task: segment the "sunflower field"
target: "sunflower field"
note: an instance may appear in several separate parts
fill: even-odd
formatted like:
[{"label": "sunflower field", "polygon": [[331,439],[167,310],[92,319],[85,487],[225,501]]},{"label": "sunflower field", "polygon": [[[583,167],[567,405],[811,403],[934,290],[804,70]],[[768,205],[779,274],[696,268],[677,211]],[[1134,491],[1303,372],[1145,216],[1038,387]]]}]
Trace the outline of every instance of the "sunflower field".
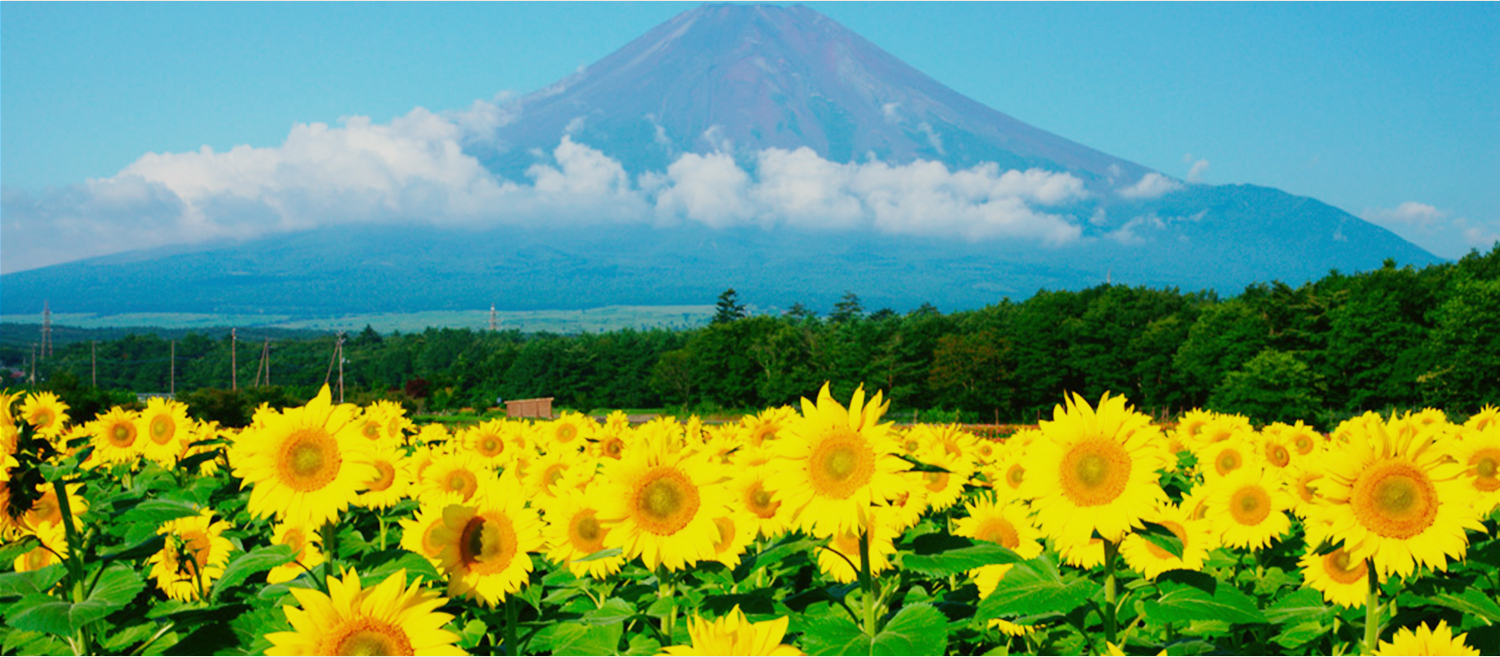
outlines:
[{"label": "sunflower field", "polygon": [[1,648],[8,654],[1333,654],[1500,654],[1500,410],[1489,406],[1459,425],[1439,411],[1355,417],[1325,435],[1300,422],[1255,427],[1244,417],[1194,410],[1167,427],[1134,410],[1122,396],[1068,397],[1036,425],[999,439],[977,437],[960,426],[883,422],[889,402],[860,389],[842,403],[825,386],[817,398],[718,424],[665,417],[634,425],[620,412],[601,420],[569,412],[551,421],[491,420],[457,428],[413,424],[398,404],[334,404],[327,389],[301,407],[259,409],[250,425],[238,431],[191,419],[181,402],[153,398],[142,411],[116,407],[93,418],[70,418],[67,406],[49,393],[0,394]]}]

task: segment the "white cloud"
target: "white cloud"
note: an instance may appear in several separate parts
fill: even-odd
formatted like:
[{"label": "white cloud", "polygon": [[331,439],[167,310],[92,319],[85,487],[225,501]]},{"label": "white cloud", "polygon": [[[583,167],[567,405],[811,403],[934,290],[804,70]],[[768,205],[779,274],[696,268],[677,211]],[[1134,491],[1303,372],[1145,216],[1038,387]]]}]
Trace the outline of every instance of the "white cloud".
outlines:
[{"label": "white cloud", "polygon": [[1208,170],[1210,165],[1208,160],[1204,159],[1198,159],[1192,163],[1186,177],[1187,181],[1196,183],[1201,181],[1204,173]]},{"label": "white cloud", "polygon": [[1156,198],[1181,189],[1182,185],[1174,180],[1155,172],[1148,172],[1135,184],[1119,190],[1119,195],[1128,199],[1149,199]]},{"label": "white cloud", "polygon": [[461,147],[471,135],[491,130],[512,118],[499,100],[478,102],[462,112],[436,114],[420,108],[385,125],[352,116],[333,126],[317,123],[295,126],[279,147],[146,154],[113,177],[35,193],[6,189],[3,198],[4,271],[12,271],[126,250],[215,239],[242,239],[338,224],[405,223],[464,226],[655,221],[659,223],[696,222],[710,226],[781,225],[979,239],[1022,238],[1056,244],[1079,240],[1082,231],[1072,218],[1045,209],[1087,197],[1083,182],[1070,174],[1038,170],[1002,170],[993,163],[955,171],[931,160],[895,165],[874,161],[843,163],[827,161],[808,148],[765,150],[743,164],[731,157],[721,131],[710,128],[702,138],[725,149],[717,153],[680,155],[666,170],[632,177],[618,160],[567,135],[519,180],[506,180],[491,173]]},{"label": "white cloud", "polygon": [[1486,253],[1500,240],[1500,221],[1484,221],[1455,215],[1428,204],[1408,200],[1392,208],[1370,208],[1361,213],[1362,218],[1392,231],[1401,237],[1442,257],[1460,258],[1474,248]]}]

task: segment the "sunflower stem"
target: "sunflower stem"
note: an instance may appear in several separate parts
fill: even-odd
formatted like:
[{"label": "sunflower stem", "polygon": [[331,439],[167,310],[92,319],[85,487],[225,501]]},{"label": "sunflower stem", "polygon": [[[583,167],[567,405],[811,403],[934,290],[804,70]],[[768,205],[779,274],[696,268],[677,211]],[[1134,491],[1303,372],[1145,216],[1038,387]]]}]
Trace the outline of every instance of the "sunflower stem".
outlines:
[{"label": "sunflower stem", "polygon": [[505,621],[503,642],[505,653],[509,655],[520,655],[517,629],[519,613],[515,600],[515,594],[505,596],[504,602],[505,606]]},{"label": "sunflower stem", "polygon": [[377,511],[377,518],[379,525],[379,550],[383,552],[386,548],[386,520],[382,512]]},{"label": "sunflower stem", "polygon": [[869,532],[867,528],[862,528],[860,533],[859,544],[861,562],[860,567],[860,581],[863,593],[864,615],[864,630],[871,637],[877,636],[874,584],[870,569],[870,559]]},{"label": "sunflower stem", "polygon": [[1380,612],[1378,608],[1378,577],[1373,558],[1366,558],[1366,575],[1368,584],[1367,591],[1365,631],[1363,645],[1363,654],[1369,655],[1374,653],[1380,633]]},{"label": "sunflower stem", "polygon": [[[671,600],[675,592],[671,572],[659,563],[657,569],[657,575],[660,599]],[[662,619],[662,631],[665,636],[665,642],[669,645],[674,644],[673,633],[675,628],[676,606],[671,604]]]},{"label": "sunflower stem", "polygon": [[1104,567],[1106,576],[1104,586],[1105,605],[1103,611],[1103,617],[1106,641],[1112,644],[1117,642],[1117,623],[1116,616],[1117,584],[1115,572],[1115,563],[1119,545],[1112,540],[1104,539]]},{"label": "sunflower stem", "polygon": [[[321,534],[325,555],[324,570],[324,580],[336,576],[336,563],[338,559],[338,528],[334,520],[325,522]],[[321,588],[326,587],[326,580]]]}]

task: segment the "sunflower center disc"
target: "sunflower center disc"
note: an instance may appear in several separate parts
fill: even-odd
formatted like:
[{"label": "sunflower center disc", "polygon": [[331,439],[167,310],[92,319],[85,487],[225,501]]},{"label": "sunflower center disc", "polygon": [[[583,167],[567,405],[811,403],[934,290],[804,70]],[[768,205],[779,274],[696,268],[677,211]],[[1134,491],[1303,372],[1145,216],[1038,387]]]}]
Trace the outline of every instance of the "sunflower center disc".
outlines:
[{"label": "sunflower center disc", "polygon": [[1008,521],[1002,518],[992,518],[987,520],[974,532],[977,539],[996,543],[1004,547],[1013,549],[1021,545],[1018,533],[1014,526]]},{"label": "sunflower center disc", "polygon": [[172,438],[174,431],[174,424],[171,419],[163,416],[158,416],[152,420],[149,426],[150,435],[157,444],[165,444]]},{"label": "sunflower center disc", "polygon": [[719,534],[719,540],[715,547],[715,553],[722,553],[729,549],[735,534],[735,526],[733,520],[727,517],[722,517],[713,519]]},{"label": "sunflower center disc", "polygon": [[1242,464],[1240,455],[1236,452],[1232,451],[1225,451],[1220,455],[1215,464],[1218,474],[1223,475],[1227,474],[1239,468]]},{"label": "sunflower center disc", "polygon": [[602,549],[603,530],[592,510],[578,514],[575,518],[573,525],[572,540],[578,550],[591,554]]},{"label": "sunflower center disc", "polygon": [[782,503],[774,499],[771,493],[765,489],[762,483],[757,481],[753,485],[746,496],[751,510],[762,518],[772,518]]},{"label": "sunflower center disc", "polygon": [[1271,514],[1271,499],[1266,490],[1257,484],[1240,488],[1231,497],[1229,506],[1232,517],[1242,525],[1253,526],[1258,525]]},{"label": "sunflower center disc", "polygon": [[566,443],[571,441],[577,436],[577,429],[569,424],[563,424],[558,429],[556,435],[557,441],[560,443]]},{"label": "sunflower center disc", "polygon": [[1420,534],[1433,524],[1438,510],[1438,502],[1435,488],[1424,472],[1413,464],[1402,461],[1389,461],[1371,468],[1355,482],[1350,499],[1357,520],[1371,531],[1388,538],[1406,539]]},{"label": "sunflower center disc", "polygon": [[493,436],[487,436],[480,442],[480,452],[486,456],[492,457],[503,452],[503,444],[500,440]]},{"label": "sunflower center disc", "polygon": [[1336,582],[1343,584],[1352,584],[1363,580],[1366,574],[1366,565],[1364,561],[1351,562],[1350,556],[1342,547],[1324,556],[1323,561],[1325,573]]},{"label": "sunflower center disc", "polygon": [[924,472],[923,477],[926,482],[926,488],[932,492],[938,492],[943,490],[947,487],[950,477],[949,473],[943,472]]},{"label": "sunflower center disc", "polygon": [[405,633],[398,628],[365,617],[355,622],[337,643],[333,654],[361,656],[388,655],[413,655],[413,649]]},{"label": "sunflower center disc", "polygon": [[1290,463],[1290,453],[1285,447],[1278,445],[1274,445],[1268,450],[1268,454],[1270,462],[1277,467],[1284,467]]},{"label": "sunflower center disc", "polygon": [[846,499],[871,481],[874,471],[875,454],[860,436],[848,431],[838,431],[821,442],[813,451],[809,461],[812,486],[819,495],[836,499]]},{"label": "sunflower center disc", "polygon": [[1024,480],[1025,468],[1018,463],[1011,466],[1007,472],[1006,478],[1011,488],[1019,488]]},{"label": "sunflower center disc", "polygon": [[696,514],[700,503],[697,489],[687,477],[674,468],[662,466],[648,473],[645,484],[639,488],[636,501],[637,519],[643,530],[659,535],[673,535],[689,524]]},{"label": "sunflower center disc", "polygon": [[1131,459],[1122,446],[1110,440],[1096,439],[1077,443],[1064,458],[1060,483],[1064,494],[1077,506],[1096,506],[1110,503],[1120,496],[1129,481]]},{"label": "sunflower center disc", "polygon": [[286,443],[281,455],[281,471],[285,483],[294,489],[303,492],[319,490],[335,479],[339,472],[342,460],[334,440],[322,429],[306,429],[294,433]]},{"label": "sunflower center disc", "polygon": [[375,466],[377,470],[377,477],[369,483],[368,488],[371,492],[379,492],[387,490],[394,484],[395,478],[395,469],[391,464],[385,461],[376,461]]},{"label": "sunflower center disc", "polygon": [[469,500],[477,489],[478,484],[477,479],[474,474],[466,470],[456,470],[448,475],[446,482],[448,490],[461,494],[465,500]]},{"label": "sunflower center disc", "polygon": [[133,445],[136,437],[134,427],[124,424],[116,424],[112,429],[110,435],[111,442],[114,446],[123,448]]},{"label": "sunflower center disc", "polygon": [[[1188,546],[1187,533],[1184,527],[1177,523],[1169,520],[1159,520],[1159,524],[1169,529],[1181,542],[1184,549]],[[1154,556],[1160,559],[1177,559],[1179,558],[1154,543],[1150,541],[1146,541],[1147,547],[1150,553]]]},{"label": "sunflower center disc", "polygon": [[1486,492],[1500,490],[1500,478],[1497,478],[1497,471],[1500,471],[1500,449],[1484,449],[1477,452],[1470,460],[1470,464],[1474,466],[1474,472],[1476,476],[1475,487],[1479,490]]}]

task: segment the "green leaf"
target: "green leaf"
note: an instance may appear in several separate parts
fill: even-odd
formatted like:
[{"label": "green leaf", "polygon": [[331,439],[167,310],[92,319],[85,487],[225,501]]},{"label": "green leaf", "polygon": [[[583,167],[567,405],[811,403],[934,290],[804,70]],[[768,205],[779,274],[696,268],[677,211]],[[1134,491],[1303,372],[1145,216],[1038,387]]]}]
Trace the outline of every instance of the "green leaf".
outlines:
[{"label": "green leaf", "polygon": [[558,625],[552,634],[552,655],[614,655],[618,653],[618,644],[623,634],[624,622],[607,625],[587,625],[575,623],[563,623]]},{"label": "green leaf", "polygon": [[871,655],[872,644],[870,637],[862,632],[858,626],[846,616],[830,616],[809,621],[801,637],[802,649],[810,655]]},{"label": "green leaf", "polygon": [[197,516],[202,512],[196,505],[182,501],[155,499],[142,502],[119,517],[118,522],[122,524],[143,524],[151,529],[153,534],[165,522],[181,518]]},{"label": "green leaf", "polygon": [[1325,603],[1322,594],[1315,590],[1304,588],[1280,598],[1263,611],[1268,622],[1279,625],[1290,624],[1299,624],[1307,620],[1327,621],[1335,614],[1334,608]]},{"label": "green leaf", "polygon": [[1424,598],[1428,602],[1486,619],[1489,623],[1500,623],[1500,604],[1475,588],[1467,588],[1460,594],[1444,592]]},{"label": "green leaf", "polygon": [[130,569],[122,567],[112,567],[102,573],[97,583],[86,599],[77,603],[63,602],[49,596],[39,594],[25,597],[14,607],[8,622],[15,628],[66,636],[72,634],[82,627],[102,619],[131,602],[146,585],[140,576]]},{"label": "green leaf", "polygon": [[937,655],[946,654],[947,640],[947,618],[933,606],[926,604],[918,604],[902,608],[884,627],[874,640],[871,655]]},{"label": "green leaf", "polygon": [[621,555],[623,552],[621,548],[610,548],[598,551],[577,559],[571,560],[571,563],[581,563],[604,559]]},{"label": "green leaf", "polygon": [[181,460],[177,464],[176,468],[184,472],[191,474],[196,474],[200,465],[205,462],[216,458],[221,455],[221,450],[212,450],[198,453]]},{"label": "green leaf", "polygon": [[27,534],[23,536],[15,541],[7,544],[0,548],[0,564],[12,564],[17,558],[33,549],[40,544],[40,540],[36,536]]},{"label": "green leaf", "polygon": [[753,557],[745,557],[734,571],[734,578],[741,581],[757,568],[767,565],[781,562],[785,558],[792,555],[804,554],[816,547],[819,543],[810,539],[802,539],[790,540],[790,534],[782,542],[769,548]]},{"label": "green leaf", "polygon": [[1276,643],[1286,648],[1295,648],[1328,634],[1330,628],[1319,620],[1309,620],[1282,627],[1281,632],[1273,639]]},{"label": "green leaf", "polygon": [[1144,521],[1144,528],[1135,532],[1139,536],[1154,545],[1167,552],[1177,559],[1181,559],[1183,552],[1183,544],[1180,538],[1169,528],[1153,522]]},{"label": "green leaf", "polygon": [[295,560],[296,552],[292,547],[284,545],[273,545],[257,548],[245,553],[229,562],[214,588],[214,595],[217,596],[218,592],[232,587],[241,583],[254,574],[267,571]]},{"label": "green leaf", "polygon": [[607,625],[621,623],[637,615],[635,609],[625,600],[618,598],[610,598],[599,608],[585,613],[582,620],[585,624],[596,625]]},{"label": "green leaf", "polygon": [[656,639],[643,635],[635,635],[630,638],[629,643],[629,650],[624,654],[632,656],[650,656],[660,654],[662,646]]},{"label": "green leaf", "polygon": [[1174,587],[1155,600],[1145,600],[1142,607],[1147,618],[1156,623],[1175,623],[1197,621],[1220,621],[1228,623],[1267,623],[1267,617],[1257,608],[1254,599],[1235,588],[1227,585],[1219,585],[1212,595],[1200,589],[1192,587]]},{"label": "green leaf", "polygon": [[809,623],[801,638],[804,649],[810,654],[819,655],[930,655],[945,654],[947,645],[947,618],[930,604],[918,604],[905,607],[889,620],[878,634],[872,638],[846,617],[840,616],[824,618]]},{"label": "green leaf", "polygon": [[129,547],[101,555],[100,560],[106,563],[119,560],[132,561],[153,555],[161,550],[165,546],[166,535],[155,534],[150,537]]},{"label": "green leaf", "polygon": [[59,582],[66,573],[65,567],[61,564],[54,564],[34,571],[18,572],[12,572],[0,574],[0,597],[24,597],[34,595],[43,595]]},{"label": "green leaf", "polygon": [[[915,553],[903,556],[901,563],[902,569],[913,571],[926,576],[940,578],[959,574],[975,568],[990,565],[1017,563],[1024,560],[1020,555],[998,544],[980,541],[969,545],[930,554]],[[913,542],[920,550],[924,537]]]},{"label": "green leaf", "polygon": [[981,601],[974,619],[984,621],[1002,616],[1035,615],[1049,613],[1065,614],[1084,604],[1098,587],[1092,582],[1081,579],[1070,582],[1064,582],[1055,564],[1045,557],[1017,563],[1005,576],[992,594]]}]

